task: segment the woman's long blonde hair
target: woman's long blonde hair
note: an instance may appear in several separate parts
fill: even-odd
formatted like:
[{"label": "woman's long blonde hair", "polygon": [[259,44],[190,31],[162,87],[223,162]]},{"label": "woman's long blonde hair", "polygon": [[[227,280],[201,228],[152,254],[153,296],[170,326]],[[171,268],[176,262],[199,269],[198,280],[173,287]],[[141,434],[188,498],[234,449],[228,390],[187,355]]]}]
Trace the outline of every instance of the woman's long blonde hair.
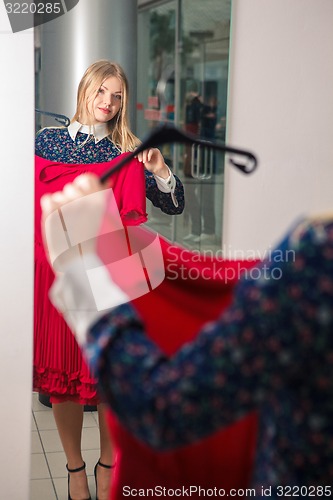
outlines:
[{"label": "woman's long blonde hair", "polygon": [[76,121],[80,122],[80,115],[86,114],[89,118],[91,114],[88,109],[88,102],[96,97],[99,90],[104,81],[110,77],[116,77],[120,80],[122,88],[122,95],[121,106],[118,112],[107,124],[109,132],[109,138],[122,152],[134,150],[136,146],[140,143],[139,139],[131,132],[129,125],[127,113],[129,95],[128,80],[121,66],[116,63],[105,60],[99,60],[88,67],[79,83],[77,95],[77,105],[75,114],[71,121]]}]

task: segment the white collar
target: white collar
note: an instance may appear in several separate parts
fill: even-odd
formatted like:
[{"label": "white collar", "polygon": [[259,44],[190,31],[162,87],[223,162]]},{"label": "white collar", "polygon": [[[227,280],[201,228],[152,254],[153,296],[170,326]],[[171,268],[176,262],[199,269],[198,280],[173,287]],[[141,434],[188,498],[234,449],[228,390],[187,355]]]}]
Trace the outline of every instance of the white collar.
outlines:
[{"label": "white collar", "polygon": [[96,125],[83,125],[76,121],[75,121],[68,126],[68,133],[74,142],[78,132],[81,132],[88,135],[93,135],[95,139],[95,144],[99,142],[110,134],[109,133],[106,123],[100,123]]}]

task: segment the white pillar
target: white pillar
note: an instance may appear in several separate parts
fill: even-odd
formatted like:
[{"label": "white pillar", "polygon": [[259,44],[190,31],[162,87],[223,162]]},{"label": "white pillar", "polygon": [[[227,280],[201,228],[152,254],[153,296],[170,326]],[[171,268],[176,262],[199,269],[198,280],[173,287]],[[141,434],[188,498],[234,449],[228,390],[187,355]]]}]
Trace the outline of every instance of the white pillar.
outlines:
[{"label": "white pillar", "polygon": [[12,500],[29,499],[32,372],[32,354],[33,288],[33,226],[34,142],[34,70],[33,29],[12,34],[3,1],[0,6],[0,65],[1,69],[0,88],[1,110],[1,134],[0,235],[0,332],[0,393],[1,401],[0,424],[0,470],[1,498]]},{"label": "white pillar", "polygon": [[[119,63],[124,69],[128,78],[130,87],[130,105],[129,114],[132,127],[135,126],[136,91],[137,47],[137,0],[80,0],[77,6],[65,15],[45,24],[40,27],[41,58],[40,89],[40,108],[46,110],[66,115],[71,118],[75,111],[77,86],[85,70],[90,64],[99,59],[108,59]],[[54,121],[45,118],[42,125],[56,125]]]}]

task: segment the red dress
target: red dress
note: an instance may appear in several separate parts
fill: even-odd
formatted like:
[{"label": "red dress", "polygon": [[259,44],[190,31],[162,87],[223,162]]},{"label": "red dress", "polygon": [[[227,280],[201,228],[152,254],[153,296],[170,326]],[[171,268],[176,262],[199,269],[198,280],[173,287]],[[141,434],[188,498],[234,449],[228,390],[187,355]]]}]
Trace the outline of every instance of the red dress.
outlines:
[{"label": "red dress", "polygon": [[[164,487],[176,491],[186,491],[180,496],[186,496],[191,487],[201,487],[203,492],[191,490],[191,498],[199,498],[205,495],[203,491],[225,490],[225,496],[240,498],[245,495],[232,490],[245,489],[250,487],[257,434],[257,414],[254,412],[227,427],[199,440],[195,444],[184,446],[175,450],[166,452],[157,452],[142,443],[123,427],[116,417],[109,410],[108,421],[117,458],[117,466],[113,474],[112,490],[110,494],[110,500],[120,500],[124,497],[123,488],[143,491],[147,489],[158,492]],[[193,252],[160,238],[164,261],[165,277],[163,283],[148,294],[132,301],[144,322],[146,334],[168,355],[172,355],[185,343],[192,340],[205,322],[216,319],[231,302],[234,288],[241,273],[252,267],[256,261],[230,261]],[[146,245],[144,228],[136,240],[136,247],[143,249]],[[156,260],[152,254],[149,260]],[[116,276],[111,273],[113,280]]]},{"label": "red dress", "polygon": [[[58,191],[80,174],[88,172],[93,172],[99,175],[108,169],[124,155],[120,156],[110,162],[91,164],[66,164],[49,161],[37,156],[35,158],[35,269],[34,332],[34,365],[33,384],[34,390],[49,395],[52,403],[63,402],[68,400],[82,404],[94,405],[98,403],[96,388],[96,382],[83,358],[75,339],[62,317],[49,301],[48,294],[49,289],[54,279],[54,275],[47,261],[42,242],[40,222],[41,216],[40,199],[43,194]],[[145,179],[142,164],[133,159],[130,163],[112,176],[112,186],[122,220],[125,225],[137,225],[147,221],[146,210]]]}]

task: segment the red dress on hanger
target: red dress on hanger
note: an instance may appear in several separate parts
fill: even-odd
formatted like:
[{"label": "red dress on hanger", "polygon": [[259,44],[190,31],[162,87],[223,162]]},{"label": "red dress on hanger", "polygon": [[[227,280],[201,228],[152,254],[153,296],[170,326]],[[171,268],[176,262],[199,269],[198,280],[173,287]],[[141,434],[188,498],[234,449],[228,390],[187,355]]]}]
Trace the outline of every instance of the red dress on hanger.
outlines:
[{"label": "red dress on hanger", "polygon": [[[34,390],[49,395],[52,403],[63,402],[68,400],[82,404],[96,405],[98,401],[96,389],[96,382],[82,356],[79,348],[73,335],[62,317],[49,301],[48,294],[49,289],[54,279],[54,275],[45,256],[41,233],[41,219],[40,198],[44,194],[62,190],[65,184],[72,182],[78,175],[88,172],[94,172],[99,176],[125,155],[121,155],[114,160],[105,163],[87,164],[65,164],[51,161],[35,156],[35,284],[34,291],[35,295],[34,306],[34,367],[33,384]],[[126,166],[112,176],[112,186],[120,215],[124,225],[137,225],[147,221],[146,208],[145,179],[142,164],[135,159]]]}]

